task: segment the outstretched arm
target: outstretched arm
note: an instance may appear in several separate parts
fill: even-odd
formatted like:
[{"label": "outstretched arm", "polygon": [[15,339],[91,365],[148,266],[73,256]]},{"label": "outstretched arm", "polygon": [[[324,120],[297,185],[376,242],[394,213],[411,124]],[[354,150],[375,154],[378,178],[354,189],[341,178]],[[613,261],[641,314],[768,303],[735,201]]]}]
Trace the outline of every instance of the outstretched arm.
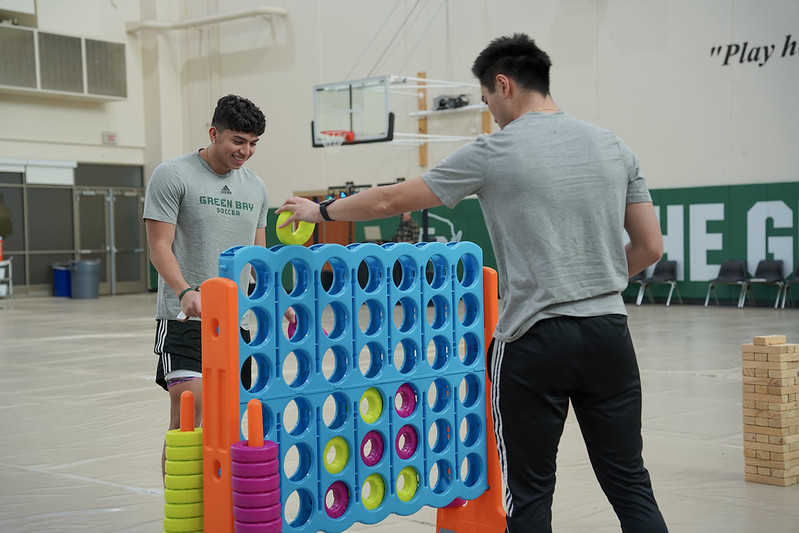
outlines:
[{"label": "outstretched arm", "polygon": [[[338,200],[328,206],[328,214],[333,220],[352,221],[372,220],[397,215],[403,212],[419,210],[442,205],[442,203],[420,176],[392,185],[371,188]],[[294,222],[302,221],[317,223],[323,220],[317,203],[303,197],[290,197],[276,212],[289,211],[293,213],[280,227],[284,227]]]}]

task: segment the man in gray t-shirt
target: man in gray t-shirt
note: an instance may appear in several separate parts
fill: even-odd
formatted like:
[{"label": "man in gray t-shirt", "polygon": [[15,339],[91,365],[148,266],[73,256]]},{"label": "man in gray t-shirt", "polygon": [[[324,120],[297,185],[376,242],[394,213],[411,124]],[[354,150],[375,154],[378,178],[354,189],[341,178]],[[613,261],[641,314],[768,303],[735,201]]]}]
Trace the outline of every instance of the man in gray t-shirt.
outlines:
[{"label": "man in gray t-shirt", "polygon": [[[254,244],[264,246],[268,196],[264,181],[243,165],[253,154],[260,136],[265,130],[265,116],[251,101],[229,94],[218,101],[209,131],[210,143],[208,147],[161,163],[154,171],[148,183],[143,216],[146,227],[151,261],[159,274],[156,319],[155,353],[159,356],[155,381],[170,393],[170,430],[180,426],[180,394],[191,390],[195,399],[195,427],[202,421],[201,339],[200,330],[201,304],[199,287],[207,279],[218,276],[218,259],[221,252],[233,246]],[[165,458],[162,454],[162,470]]]},{"label": "man in gray t-shirt", "polygon": [[294,212],[286,221],[369,220],[441,205],[452,207],[468,195],[478,196],[497,260],[502,304],[488,359],[493,421],[504,484],[507,532],[551,532],[551,509],[558,445],[570,403],[578,419],[597,479],[626,531],[666,532],[642,458],[640,379],[622,297],[628,278],[656,262],[662,255],[662,234],[637,158],[623,142],[611,132],[573,118],[556,106],[549,92],[550,57],[523,33],[494,40],[475,60],[472,70],[480,82],[482,97],[501,130],[463,146],[422,176],[391,186],[373,188],[347,198],[317,204],[302,198],[290,198],[277,210]]}]

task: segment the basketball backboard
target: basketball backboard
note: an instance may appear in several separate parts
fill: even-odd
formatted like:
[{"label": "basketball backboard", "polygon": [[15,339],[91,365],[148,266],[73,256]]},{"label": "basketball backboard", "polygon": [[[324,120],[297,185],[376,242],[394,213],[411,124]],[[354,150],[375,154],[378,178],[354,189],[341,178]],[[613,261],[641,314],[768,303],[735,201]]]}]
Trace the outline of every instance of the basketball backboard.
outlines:
[{"label": "basketball backboard", "polygon": [[393,137],[393,126],[394,118],[389,107],[389,98],[391,79],[388,75],[379,77],[315,85],[313,90],[314,100],[314,111],[312,123],[312,144],[315,148],[324,146],[325,137],[323,131],[353,132],[350,138],[343,144],[351,144],[392,141]]}]

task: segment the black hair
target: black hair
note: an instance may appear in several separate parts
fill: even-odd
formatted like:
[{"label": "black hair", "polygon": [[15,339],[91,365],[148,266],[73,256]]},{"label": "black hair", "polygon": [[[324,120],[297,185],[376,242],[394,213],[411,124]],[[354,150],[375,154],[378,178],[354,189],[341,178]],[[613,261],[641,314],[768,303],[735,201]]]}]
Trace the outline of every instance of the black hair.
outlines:
[{"label": "black hair", "polygon": [[219,99],[212,120],[211,125],[221,131],[230,130],[246,133],[250,133],[259,136],[263,134],[265,130],[265,119],[264,115],[258,107],[251,101],[243,97],[230,94]]},{"label": "black hair", "polygon": [[494,93],[495,79],[498,74],[504,74],[518,83],[523,89],[536,91],[545,95],[549,94],[549,86],[550,80],[549,71],[552,64],[548,54],[539,48],[531,38],[521,32],[509,37],[507,36],[495,39],[480,53],[473,63],[472,72],[482,85]]}]

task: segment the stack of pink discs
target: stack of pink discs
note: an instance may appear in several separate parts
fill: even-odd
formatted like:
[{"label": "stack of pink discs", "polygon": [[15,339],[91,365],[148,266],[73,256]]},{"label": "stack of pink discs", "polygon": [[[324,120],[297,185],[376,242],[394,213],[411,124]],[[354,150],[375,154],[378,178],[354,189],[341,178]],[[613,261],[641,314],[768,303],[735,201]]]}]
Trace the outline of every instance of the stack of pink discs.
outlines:
[{"label": "stack of pink discs", "polygon": [[247,441],[241,441],[231,445],[231,463],[234,528],[235,533],[282,533],[282,523],[280,493],[280,477],[278,459],[278,444],[272,441],[265,441],[262,447],[250,447]]}]

